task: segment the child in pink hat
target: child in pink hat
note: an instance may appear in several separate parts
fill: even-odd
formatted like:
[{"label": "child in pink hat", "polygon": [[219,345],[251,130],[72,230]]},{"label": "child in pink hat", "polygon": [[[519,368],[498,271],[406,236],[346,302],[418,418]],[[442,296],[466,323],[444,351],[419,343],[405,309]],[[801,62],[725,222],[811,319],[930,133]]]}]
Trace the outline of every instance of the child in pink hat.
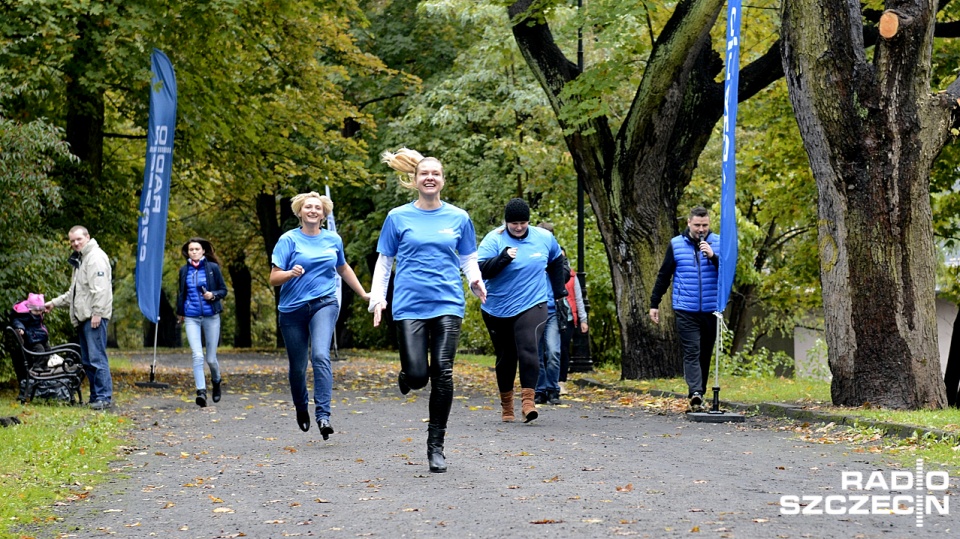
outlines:
[{"label": "child in pink hat", "polygon": [[25,348],[35,352],[44,352],[50,350],[48,331],[43,322],[44,318],[44,295],[36,293],[29,293],[27,299],[14,305],[11,317],[13,327],[22,337]]}]

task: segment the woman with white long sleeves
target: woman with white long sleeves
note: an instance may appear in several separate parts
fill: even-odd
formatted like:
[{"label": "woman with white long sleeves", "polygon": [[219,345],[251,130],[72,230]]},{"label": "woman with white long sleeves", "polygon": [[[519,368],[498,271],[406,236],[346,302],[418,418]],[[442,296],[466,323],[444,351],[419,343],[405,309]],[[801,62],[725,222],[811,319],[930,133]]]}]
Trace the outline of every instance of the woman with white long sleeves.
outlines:
[{"label": "woman with white long sleeves", "polygon": [[476,257],[477,247],[474,227],[467,212],[440,199],[445,180],[441,163],[437,158],[425,157],[415,151],[403,148],[394,153],[384,152],[381,160],[401,174],[401,185],[418,193],[417,200],[390,210],[382,228],[377,248],[379,256],[374,273],[369,310],[374,314],[373,325],[378,326],[387,303],[385,298],[392,267],[396,260],[396,274],[392,305],[392,315],[397,324],[401,367],[397,382],[401,393],[406,394],[412,389],[420,389],[431,383],[427,448],[430,472],[442,473],[447,470],[443,449],[444,437],[453,400],[453,382],[452,373],[465,307],[461,271],[466,277],[474,294],[484,302],[486,295]]}]

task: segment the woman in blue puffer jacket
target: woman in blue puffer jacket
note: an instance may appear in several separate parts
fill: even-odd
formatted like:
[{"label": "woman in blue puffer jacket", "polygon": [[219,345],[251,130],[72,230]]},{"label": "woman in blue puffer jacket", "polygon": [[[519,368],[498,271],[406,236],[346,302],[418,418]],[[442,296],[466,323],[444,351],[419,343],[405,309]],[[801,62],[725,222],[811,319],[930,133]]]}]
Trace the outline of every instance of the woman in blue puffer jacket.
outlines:
[{"label": "woman in blue puffer jacket", "polygon": [[[192,353],[197,405],[205,408],[207,394],[205,382],[204,360],[210,368],[213,403],[221,400],[221,387],[222,379],[216,353],[220,335],[220,313],[222,309],[222,299],[228,294],[221,272],[219,262],[209,241],[194,236],[183,245],[181,252],[188,262],[180,268],[177,301],[177,313],[179,321],[185,324],[188,340]],[[202,336],[206,337],[206,356],[204,358]]]}]

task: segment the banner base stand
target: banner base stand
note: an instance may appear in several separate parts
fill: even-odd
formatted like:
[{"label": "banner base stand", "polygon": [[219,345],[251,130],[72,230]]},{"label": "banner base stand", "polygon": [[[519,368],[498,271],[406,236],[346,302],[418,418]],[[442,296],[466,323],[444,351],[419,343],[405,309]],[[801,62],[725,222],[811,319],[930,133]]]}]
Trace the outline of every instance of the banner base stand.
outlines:
[{"label": "banner base stand", "polygon": [[739,413],[723,412],[724,411],[716,412],[711,411],[707,412],[690,412],[685,414],[687,419],[694,422],[713,423],[725,423],[729,422],[734,423],[740,423],[745,422],[745,416]]},{"label": "banner base stand", "polygon": [[135,382],[135,386],[145,388],[167,389],[171,386],[167,383],[157,382],[155,380],[155,368],[151,364],[150,377],[149,381],[145,382]]}]

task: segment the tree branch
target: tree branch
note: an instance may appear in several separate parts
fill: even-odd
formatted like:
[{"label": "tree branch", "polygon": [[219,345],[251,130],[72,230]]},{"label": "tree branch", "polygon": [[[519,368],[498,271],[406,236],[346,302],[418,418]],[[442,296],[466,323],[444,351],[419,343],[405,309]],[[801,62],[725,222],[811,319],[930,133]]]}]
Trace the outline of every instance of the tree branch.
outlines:
[{"label": "tree branch", "polygon": [[103,133],[104,138],[127,139],[137,140],[146,139],[148,135],[132,135],[116,133]]},{"label": "tree branch", "polygon": [[[768,51],[745,67],[740,70],[738,94],[738,102],[744,102],[771,84],[784,76],[783,63],[780,51],[782,41],[779,39],[771,45]],[[723,84],[722,80],[719,84]]]}]

